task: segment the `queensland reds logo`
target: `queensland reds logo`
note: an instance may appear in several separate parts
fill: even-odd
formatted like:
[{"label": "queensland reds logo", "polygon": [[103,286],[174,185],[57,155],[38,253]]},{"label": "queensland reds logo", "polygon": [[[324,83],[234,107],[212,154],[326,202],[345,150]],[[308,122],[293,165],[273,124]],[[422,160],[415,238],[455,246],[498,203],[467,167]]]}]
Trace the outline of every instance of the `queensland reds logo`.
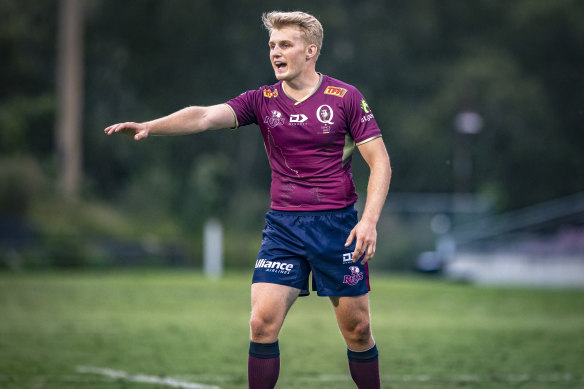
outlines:
[{"label": "queensland reds logo", "polygon": [[332,126],[334,123],[332,122],[333,116],[333,112],[332,108],[328,105],[321,105],[317,110],[317,117],[318,121],[324,124],[321,128],[324,135],[335,131],[332,131]]},{"label": "queensland reds logo", "polygon": [[264,122],[265,123],[267,123],[269,127],[273,128],[279,125],[283,125],[285,122],[283,118],[282,117],[282,113],[276,110],[274,110],[270,112],[272,116],[266,116]]},{"label": "queensland reds logo", "polygon": [[359,281],[363,280],[364,276],[363,274],[357,266],[350,266],[349,269],[351,271],[351,275],[345,275],[343,281],[343,282],[352,286],[356,285]]},{"label": "queensland reds logo", "polygon": [[322,123],[331,125],[335,123],[332,122],[333,116],[333,112],[332,108],[328,105],[321,105],[317,110],[317,116],[318,120]]}]

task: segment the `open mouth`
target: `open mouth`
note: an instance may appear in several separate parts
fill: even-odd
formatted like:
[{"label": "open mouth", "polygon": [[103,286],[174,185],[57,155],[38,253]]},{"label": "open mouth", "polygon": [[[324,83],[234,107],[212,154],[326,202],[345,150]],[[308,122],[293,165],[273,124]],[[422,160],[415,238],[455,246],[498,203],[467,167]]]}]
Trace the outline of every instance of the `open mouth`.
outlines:
[{"label": "open mouth", "polygon": [[282,71],[287,67],[287,64],[284,62],[279,61],[275,61],[274,64],[277,70]]}]

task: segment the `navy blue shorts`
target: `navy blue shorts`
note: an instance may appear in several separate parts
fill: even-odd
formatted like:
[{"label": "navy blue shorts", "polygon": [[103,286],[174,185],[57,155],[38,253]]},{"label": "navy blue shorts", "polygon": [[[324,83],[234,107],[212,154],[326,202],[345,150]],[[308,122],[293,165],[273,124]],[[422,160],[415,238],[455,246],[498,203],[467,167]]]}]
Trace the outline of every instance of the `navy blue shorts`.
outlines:
[{"label": "navy blue shorts", "polygon": [[256,263],[252,283],[264,282],[290,286],[301,290],[300,296],[309,295],[309,276],[312,271],[312,291],[316,290],[319,296],[356,296],[365,294],[370,290],[368,268],[367,264],[363,265],[358,261],[353,263],[352,258],[356,243],[355,239],[349,247],[344,246],[350,232],[358,222],[357,211],[351,206],[340,210],[305,212],[271,210],[265,215],[266,225],[262,233],[263,239]]}]

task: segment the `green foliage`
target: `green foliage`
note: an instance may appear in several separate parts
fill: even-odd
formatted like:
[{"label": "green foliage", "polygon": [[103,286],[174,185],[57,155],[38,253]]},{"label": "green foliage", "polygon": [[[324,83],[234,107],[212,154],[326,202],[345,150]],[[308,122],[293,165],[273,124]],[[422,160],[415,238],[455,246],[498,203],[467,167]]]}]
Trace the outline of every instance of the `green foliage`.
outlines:
[{"label": "green foliage", "polygon": [[53,152],[52,130],[54,126],[54,73],[56,25],[56,1],[45,1],[25,2],[14,0],[0,1],[0,50],[2,57],[0,64],[0,131],[0,151],[3,155],[18,154],[30,154],[36,158],[45,158]]},{"label": "green foliage", "polygon": [[[583,30],[574,15],[584,16],[583,5],[572,0],[546,6],[531,2],[513,3],[482,1],[464,3],[412,2],[401,4],[376,1],[358,5],[347,1],[328,5],[302,2],[294,6],[313,12],[323,20],[326,38],[318,67],[323,72],[355,84],[364,92],[384,133],[396,169],[391,190],[445,192],[453,190],[452,161],[455,115],[461,108],[471,108],[483,115],[485,126],[472,145],[475,169],[473,186],[475,191],[499,186],[503,188],[495,199],[499,209],[510,209],[581,190],[575,179],[576,168],[584,163],[576,145],[582,143],[581,121],[582,109],[573,103],[582,97],[582,85],[575,45]],[[199,4],[174,2],[151,2],[152,7],[137,9],[117,3],[105,2],[93,10],[88,31],[88,54],[97,67],[88,69],[91,88],[90,105],[99,109],[89,114],[96,131],[88,134],[92,139],[99,136],[98,124],[127,119],[143,120],[171,112],[187,104],[209,104],[224,101],[249,88],[273,81],[265,48],[266,32],[258,25],[250,25],[248,20],[258,20],[266,5],[261,3],[231,4],[219,19],[217,9]],[[149,153],[158,154],[157,162],[190,183],[193,179],[192,167],[200,154],[210,150],[228,157],[234,167],[243,154],[234,153],[241,138],[223,133],[219,136],[196,137],[147,149]],[[97,173],[99,182],[116,181],[130,173],[121,161],[140,151],[99,139],[100,153],[112,154],[110,162]],[[367,165],[357,163],[354,170],[359,186],[364,189]],[[114,13],[121,22],[101,35],[106,15]],[[219,213],[225,202],[216,201],[210,213]],[[259,161],[266,158],[260,150],[253,157]],[[264,186],[270,176],[259,175]],[[516,185],[518,178],[530,185]],[[538,163],[542,155],[546,155],[546,163]],[[257,179],[247,172],[250,182]],[[237,180],[233,174],[226,182]],[[146,19],[151,23],[135,23]]]},{"label": "green foliage", "polygon": [[51,138],[54,116],[55,105],[53,97],[49,94],[44,94],[39,96],[34,95],[14,96],[7,100],[5,104],[0,104],[0,127],[2,130],[0,133],[0,151],[10,155],[15,153],[34,154],[38,156],[52,155],[52,138]]},{"label": "green foliage", "polygon": [[[320,2],[297,0],[292,7],[318,15],[325,28],[325,39],[317,70],[355,85],[363,92],[381,128],[391,156],[394,174],[391,190],[397,192],[453,192],[454,115],[462,109],[474,109],[484,118],[484,129],[470,140],[473,163],[472,191],[491,197],[498,211],[514,209],[582,190],[584,124],[584,50],[584,2],[576,0],[539,1],[525,0],[511,2],[499,0],[386,2],[381,0]],[[122,136],[104,137],[102,129],[113,122],[132,120],[143,121],[165,115],[189,105],[208,105],[223,102],[246,90],[275,82],[268,60],[267,35],[260,22],[260,13],[272,9],[290,9],[290,3],[261,1],[223,2],[220,7],[209,1],[170,0],[118,1],[85,1],[83,152],[85,197],[109,202],[129,215],[139,224],[160,226],[159,230],[195,234],[208,216],[219,217],[249,237],[257,233],[263,212],[269,207],[269,169],[257,126],[230,131],[225,130],[178,138],[151,138],[138,143]],[[54,146],[55,92],[55,62],[58,1],[0,1],[0,84],[0,152],[3,157],[27,155],[41,165],[46,177],[56,176],[46,162],[58,160]],[[369,167],[357,156],[352,167],[359,192],[364,195]],[[14,189],[1,193],[4,209],[25,207]],[[405,240],[392,249],[407,258],[409,245]],[[26,181],[27,173],[17,179]]]},{"label": "green foliage", "polygon": [[84,237],[77,234],[73,234],[71,235],[54,237],[48,240],[45,253],[47,260],[44,264],[46,266],[58,268],[83,268],[87,266],[88,262],[88,245],[83,241]]},{"label": "green foliage", "polygon": [[195,160],[184,185],[184,196],[181,200],[182,218],[186,224],[200,224],[210,217],[222,217],[226,216],[228,208],[228,201],[232,194],[229,189],[230,185],[230,163],[226,155],[220,152],[213,154],[202,154]]},{"label": "green foliage", "polygon": [[40,168],[35,160],[29,157],[11,157],[9,158],[0,158],[0,216],[15,216],[22,217],[26,215],[33,201],[37,199],[44,185],[44,178]]}]

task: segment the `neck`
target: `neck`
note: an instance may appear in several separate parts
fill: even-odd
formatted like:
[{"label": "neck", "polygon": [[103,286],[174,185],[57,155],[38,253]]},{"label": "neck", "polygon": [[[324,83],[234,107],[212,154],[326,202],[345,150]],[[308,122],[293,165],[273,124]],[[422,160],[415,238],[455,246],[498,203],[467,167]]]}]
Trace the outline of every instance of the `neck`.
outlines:
[{"label": "neck", "polygon": [[307,91],[312,91],[320,81],[320,75],[314,70],[313,70],[292,80],[284,80],[283,83],[287,91],[294,93],[299,93]]}]

